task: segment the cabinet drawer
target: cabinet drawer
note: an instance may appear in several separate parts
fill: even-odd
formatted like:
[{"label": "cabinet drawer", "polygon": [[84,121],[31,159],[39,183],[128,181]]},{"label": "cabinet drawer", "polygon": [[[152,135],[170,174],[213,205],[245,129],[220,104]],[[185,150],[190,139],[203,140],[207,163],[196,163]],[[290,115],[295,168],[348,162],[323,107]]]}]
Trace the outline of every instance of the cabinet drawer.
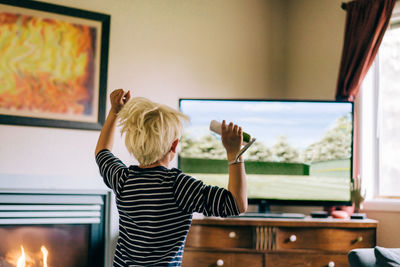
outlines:
[{"label": "cabinet drawer", "polygon": [[281,253],[268,253],[266,256],[266,267],[288,267],[286,266],[295,267],[348,267],[347,255],[343,254],[334,254],[302,253],[297,253],[283,252]]},{"label": "cabinet drawer", "polygon": [[189,231],[186,242],[186,247],[221,248],[253,248],[253,231],[252,227],[242,226],[227,227],[211,226],[204,226],[192,225]]},{"label": "cabinet drawer", "polygon": [[375,246],[375,229],[352,229],[330,228],[300,228],[280,227],[277,231],[276,246],[277,250],[284,249],[313,249],[329,251],[334,251],[347,252],[352,249],[356,248],[371,247]]},{"label": "cabinet drawer", "polygon": [[182,264],[183,267],[215,267],[219,266],[230,267],[244,267],[242,266],[251,267],[264,267],[263,254],[241,253],[232,253],[214,252],[192,251],[185,251],[183,255],[183,259]]},{"label": "cabinet drawer", "polygon": [[224,253],[200,252],[188,251],[184,251],[183,255],[182,266],[183,267],[205,267],[228,266],[232,266],[233,258],[232,260],[233,255],[230,253]]}]

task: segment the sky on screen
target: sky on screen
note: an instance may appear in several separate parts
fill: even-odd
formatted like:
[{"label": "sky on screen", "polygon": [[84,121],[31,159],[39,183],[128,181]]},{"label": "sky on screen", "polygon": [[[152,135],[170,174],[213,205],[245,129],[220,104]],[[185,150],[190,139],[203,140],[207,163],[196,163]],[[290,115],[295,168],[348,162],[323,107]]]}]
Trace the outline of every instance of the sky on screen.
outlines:
[{"label": "sky on screen", "polygon": [[241,126],[245,132],[248,132],[252,137],[256,137],[258,142],[262,142],[268,146],[272,146],[276,141],[279,136],[286,136],[291,145],[301,149],[317,141],[322,137],[324,132],[332,127],[338,118],[348,114],[352,111],[350,103],[327,102],[302,102],[280,101],[230,101],[226,100],[222,101],[198,100],[181,100],[180,105],[181,111],[190,117],[190,123],[185,126],[185,131],[195,138],[210,134],[209,127],[210,121],[214,119],[221,122],[224,118],[227,122],[231,121]]}]

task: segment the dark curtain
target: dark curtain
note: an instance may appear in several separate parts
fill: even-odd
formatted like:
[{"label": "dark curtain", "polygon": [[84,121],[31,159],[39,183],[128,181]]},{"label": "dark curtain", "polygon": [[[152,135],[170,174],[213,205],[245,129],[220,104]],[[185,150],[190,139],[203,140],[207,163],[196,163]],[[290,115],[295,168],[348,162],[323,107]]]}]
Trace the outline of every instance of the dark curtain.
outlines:
[{"label": "dark curtain", "polygon": [[352,101],[357,93],[363,80],[374,60],[385,32],[389,24],[390,18],[395,4],[395,0],[356,0],[342,5],[347,12],[345,34],[337,86],[336,97],[337,100],[348,100]]}]

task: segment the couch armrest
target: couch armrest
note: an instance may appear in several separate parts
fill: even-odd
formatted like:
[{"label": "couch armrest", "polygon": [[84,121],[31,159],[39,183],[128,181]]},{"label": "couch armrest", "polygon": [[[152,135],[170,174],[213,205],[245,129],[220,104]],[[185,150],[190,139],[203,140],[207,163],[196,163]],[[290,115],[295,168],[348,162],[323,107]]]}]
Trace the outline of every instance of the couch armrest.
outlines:
[{"label": "couch armrest", "polygon": [[374,252],[374,248],[361,248],[359,249],[355,249],[351,250],[348,254],[348,258],[350,267],[376,267],[376,260]]}]

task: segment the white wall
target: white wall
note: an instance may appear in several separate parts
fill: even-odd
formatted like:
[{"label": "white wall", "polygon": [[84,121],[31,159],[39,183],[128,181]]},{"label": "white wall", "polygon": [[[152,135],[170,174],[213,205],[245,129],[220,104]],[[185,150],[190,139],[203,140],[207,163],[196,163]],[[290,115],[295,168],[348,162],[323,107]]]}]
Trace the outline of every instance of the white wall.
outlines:
[{"label": "white wall", "polygon": [[288,11],[289,20],[288,33],[288,39],[287,82],[287,88],[284,95],[288,98],[325,99],[331,100],[335,99],[336,85],[340,63],[344,34],[346,13],[341,7],[342,0],[289,0]]}]

